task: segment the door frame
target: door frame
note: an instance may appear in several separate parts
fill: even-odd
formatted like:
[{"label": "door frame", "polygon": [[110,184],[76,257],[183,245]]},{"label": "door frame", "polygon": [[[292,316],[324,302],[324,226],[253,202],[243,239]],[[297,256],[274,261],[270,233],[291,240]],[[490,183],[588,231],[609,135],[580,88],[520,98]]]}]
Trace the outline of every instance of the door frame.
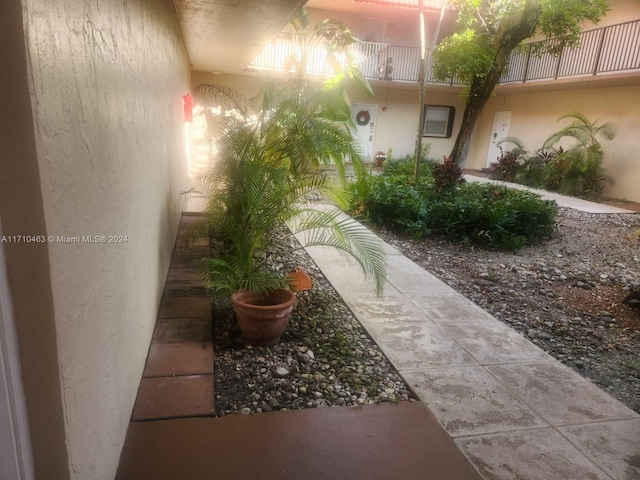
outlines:
[{"label": "door frame", "polygon": [[[500,140],[508,136],[508,135],[512,113],[511,111],[495,111],[493,123],[489,140],[487,155],[485,166],[489,167],[491,163],[496,163],[499,156],[500,150],[495,144]],[[501,117],[506,118],[506,120],[501,120]]]}]

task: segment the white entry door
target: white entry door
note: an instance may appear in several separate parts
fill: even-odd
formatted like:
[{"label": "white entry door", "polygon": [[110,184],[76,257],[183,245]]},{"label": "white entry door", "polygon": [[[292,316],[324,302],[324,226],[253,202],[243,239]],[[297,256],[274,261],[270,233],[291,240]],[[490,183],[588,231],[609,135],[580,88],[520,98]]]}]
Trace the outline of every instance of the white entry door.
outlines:
[{"label": "white entry door", "polygon": [[486,164],[488,168],[491,163],[495,163],[501,155],[501,149],[495,144],[500,140],[508,136],[511,115],[511,111],[505,111],[501,112],[496,112],[494,118],[493,126],[490,139]]},{"label": "white entry door", "polygon": [[353,132],[354,137],[360,142],[364,155],[364,162],[372,162],[374,158],[374,154],[373,149],[376,117],[377,113],[377,105],[373,104],[357,104],[352,104],[351,115],[355,128]]}]

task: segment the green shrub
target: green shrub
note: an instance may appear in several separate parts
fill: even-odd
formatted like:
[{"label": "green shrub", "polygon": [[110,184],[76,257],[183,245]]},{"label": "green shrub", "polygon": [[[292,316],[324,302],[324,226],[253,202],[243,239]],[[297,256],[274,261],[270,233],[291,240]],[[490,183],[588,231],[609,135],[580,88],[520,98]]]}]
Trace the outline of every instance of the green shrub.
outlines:
[{"label": "green shrub", "polygon": [[527,244],[551,234],[558,209],[556,202],[542,200],[539,195],[530,192],[512,189],[502,186],[490,184],[469,183],[460,186],[456,192],[441,202],[435,202],[430,209],[429,224],[433,230],[442,233],[452,239],[504,250],[516,250]]},{"label": "green shrub", "polygon": [[389,175],[372,177],[368,196],[364,202],[365,212],[373,222],[385,225],[389,228],[406,232],[416,237],[439,234],[453,240],[505,250],[515,250],[538,239],[548,236],[552,231],[557,211],[556,202],[544,201],[536,194],[491,184],[466,183],[444,193],[436,190],[432,182],[421,179],[417,182],[406,176]]},{"label": "green shrub", "polygon": [[420,181],[416,183],[413,178],[403,175],[384,175],[371,178],[370,192],[368,197],[364,203],[365,211],[372,221],[383,224],[394,230],[406,231],[416,236],[423,236],[427,230],[426,222],[428,209],[427,197],[426,193],[428,182]]},{"label": "green shrub", "polygon": [[[411,155],[405,155],[407,156],[391,159],[393,160],[386,160],[384,164],[383,175],[388,176],[398,175],[402,176],[413,177],[415,170],[415,158]],[[438,163],[434,160],[429,158],[421,158],[419,173],[421,177],[431,177],[434,165]]]}]

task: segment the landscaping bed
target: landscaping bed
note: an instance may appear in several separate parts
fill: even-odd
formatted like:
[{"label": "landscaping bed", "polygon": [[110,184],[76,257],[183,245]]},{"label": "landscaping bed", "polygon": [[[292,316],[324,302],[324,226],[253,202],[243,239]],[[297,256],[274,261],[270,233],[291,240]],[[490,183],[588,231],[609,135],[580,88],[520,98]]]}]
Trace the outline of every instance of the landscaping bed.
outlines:
[{"label": "landscaping bed", "polygon": [[[417,240],[376,227],[377,233],[407,256],[503,322],[512,327],[550,354],[597,384],[636,411],[640,412],[640,311],[621,302],[632,289],[640,285],[640,240],[635,236],[640,228],[640,214],[591,214],[569,209],[560,209],[555,230],[550,240],[509,253],[474,248],[431,237]],[[276,410],[410,400],[414,398],[410,390],[304,251],[294,240],[285,237],[276,250],[263,259],[272,269],[285,272],[301,267],[314,278],[312,291],[298,293],[299,301],[286,331],[279,344],[273,347],[245,347],[234,320],[230,305],[219,300],[214,312],[215,387],[217,415],[241,413],[247,414]],[[294,254],[287,253],[289,241]]]},{"label": "landscaping bed", "polygon": [[213,329],[214,333],[215,411],[218,416],[241,413],[248,414],[272,411],[331,406],[350,406],[384,402],[411,401],[415,397],[396,371],[354,316],[297,241],[280,231],[279,240],[271,243],[275,247],[262,259],[272,270],[285,273],[301,268],[313,278],[312,290],[297,293],[298,301],[285,332],[278,344],[272,347],[246,347],[235,321],[231,306],[227,300],[219,299],[215,300]]}]

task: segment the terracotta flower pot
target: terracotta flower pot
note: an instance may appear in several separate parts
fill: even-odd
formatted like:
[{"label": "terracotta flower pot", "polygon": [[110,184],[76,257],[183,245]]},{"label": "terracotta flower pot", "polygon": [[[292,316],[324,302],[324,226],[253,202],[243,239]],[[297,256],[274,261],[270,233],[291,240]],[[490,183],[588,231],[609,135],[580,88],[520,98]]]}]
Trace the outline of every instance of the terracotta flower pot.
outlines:
[{"label": "terracotta flower pot", "polygon": [[294,293],[286,289],[279,289],[266,296],[259,296],[245,290],[241,290],[232,294],[231,298],[241,332],[246,342],[254,346],[270,346],[276,344],[286,327],[296,298]]}]

